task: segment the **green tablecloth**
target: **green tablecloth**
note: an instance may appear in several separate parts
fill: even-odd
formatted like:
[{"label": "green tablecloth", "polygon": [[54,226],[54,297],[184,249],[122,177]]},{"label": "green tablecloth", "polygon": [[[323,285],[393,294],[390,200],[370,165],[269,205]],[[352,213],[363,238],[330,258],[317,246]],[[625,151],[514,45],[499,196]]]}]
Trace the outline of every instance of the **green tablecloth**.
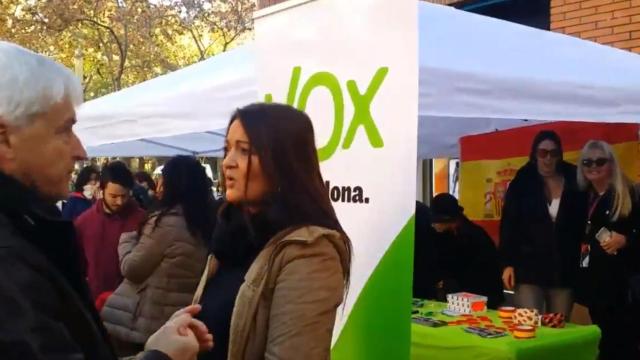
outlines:
[{"label": "green tablecloth", "polygon": [[[538,328],[535,339],[517,340],[510,335],[501,338],[487,339],[465,332],[463,326],[452,326],[433,328],[417,324],[412,322],[411,335],[411,360],[508,360],[593,360],[597,358],[600,329],[596,326],[582,326],[570,324],[561,329],[555,329],[544,327]],[[441,310],[445,308],[447,304],[429,302],[420,310],[436,312],[435,318],[448,321],[457,319],[440,314]],[[496,311],[490,311],[485,315],[492,319],[495,325],[502,326]]]}]

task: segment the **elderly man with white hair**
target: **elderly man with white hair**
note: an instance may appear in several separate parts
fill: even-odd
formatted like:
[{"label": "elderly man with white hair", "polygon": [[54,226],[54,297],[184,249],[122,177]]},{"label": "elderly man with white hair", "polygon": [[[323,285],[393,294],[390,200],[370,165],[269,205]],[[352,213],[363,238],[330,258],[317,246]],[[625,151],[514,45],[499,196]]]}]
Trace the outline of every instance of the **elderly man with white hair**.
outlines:
[{"label": "elderly man with white hair", "polygon": [[[86,157],[85,151],[73,128],[76,121],[74,108],[82,102],[82,90],[78,79],[65,67],[47,58],[10,43],[0,41],[0,358],[5,360],[46,359],[69,360],[73,359],[110,360],[116,359],[103,326],[89,294],[82,259],[83,255],[77,244],[72,224],[62,220],[54,202],[67,197],[67,187],[75,162]],[[198,311],[199,307],[190,307],[180,311],[150,339],[139,358],[147,360],[172,359],[194,359],[199,349],[210,348],[214,343],[204,324],[192,318]]]}]

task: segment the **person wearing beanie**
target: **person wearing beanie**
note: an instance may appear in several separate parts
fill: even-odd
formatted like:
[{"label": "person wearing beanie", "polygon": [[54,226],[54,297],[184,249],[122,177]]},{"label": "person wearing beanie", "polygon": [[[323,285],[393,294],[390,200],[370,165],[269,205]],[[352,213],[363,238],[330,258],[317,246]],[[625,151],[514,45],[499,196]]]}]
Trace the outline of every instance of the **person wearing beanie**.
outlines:
[{"label": "person wearing beanie", "polygon": [[413,298],[433,300],[437,298],[437,284],[440,280],[440,276],[438,273],[438,267],[437,254],[435,248],[435,231],[432,226],[431,217],[431,209],[425,204],[416,200],[415,219],[414,256],[413,283]]},{"label": "person wearing beanie", "polygon": [[504,300],[501,281],[500,265],[497,249],[493,241],[484,229],[470,221],[464,214],[464,210],[458,203],[457,199],[452,195],[444,193],[434,197],[431,204],[433,229],[435,229],[435,250],[438,255],[438,264],[441,280],[438,284],[440,300],[446,301],[446,294],[464,291],[488,297],[488,307],[496,309]]}]

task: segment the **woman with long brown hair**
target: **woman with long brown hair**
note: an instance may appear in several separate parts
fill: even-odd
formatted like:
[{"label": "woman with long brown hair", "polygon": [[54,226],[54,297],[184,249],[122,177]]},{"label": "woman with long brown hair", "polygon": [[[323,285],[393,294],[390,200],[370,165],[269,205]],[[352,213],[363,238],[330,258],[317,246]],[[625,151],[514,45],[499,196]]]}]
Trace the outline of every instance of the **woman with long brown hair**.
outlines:
[{"label": "woman with long brown hair", "polygon": [[133,355],[142,350],[148,338],[164,324],[174,312],[190,303],[207,260],[207,248],[206,243],[211,236],[214,224],[212,214],[214,204],[205,169],[195,157],[180,155],[170,159],[163,168],[163,192],[156,209],[147,214],[137,233],[124,234],[120,239],[118,249],[120,268],[124,280],[107,301],[101,315],[106,327],[117,346],[118,355],[123,356]]},{"label": "woman with long brown hair", "polygon": [[578,190],[576,180],[576,167],[563,159],[563,150],[561,140],[557,133],[547,130],[542,130],[533,139],[529,160],[517,173],[507,189],[500,226],[500,249],[503,265],[503,284],[506,289],[515,291],[514,300],[515,306],[525,308],[534,308],[541,312],[563,313],[569,319],[573,306],[573,289],[575,285],[580,244],[584,223],[581,211],[582,198]]},{"label": "woman with long brown hair", "polygon": [[230,120],[227,134],[223,167],[226,200],[220,209],[216,227],[210,246],[212,254],[205,279],[195,296],[204,308],[200,317],[210,329],[216,340],[215,348],[200,359],[248,359],[283,358],[328,359],[337,308],[342,303],[349,278],[351,255],[351,244],[336,216],[320,171],[312,123],[306,114],[289,106],[277,104],[253,104],[237,110]]}]

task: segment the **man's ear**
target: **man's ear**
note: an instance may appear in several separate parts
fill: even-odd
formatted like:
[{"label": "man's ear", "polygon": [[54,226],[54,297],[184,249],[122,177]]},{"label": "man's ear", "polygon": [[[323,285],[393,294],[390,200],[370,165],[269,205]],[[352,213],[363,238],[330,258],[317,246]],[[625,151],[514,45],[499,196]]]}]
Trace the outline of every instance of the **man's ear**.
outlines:
[{"label": "man's ear", "polygon": [[10,136],[10,127],[8,123],[0,116],[0,159],[11,159],[14,157],[13,150],[11,145]]}]

